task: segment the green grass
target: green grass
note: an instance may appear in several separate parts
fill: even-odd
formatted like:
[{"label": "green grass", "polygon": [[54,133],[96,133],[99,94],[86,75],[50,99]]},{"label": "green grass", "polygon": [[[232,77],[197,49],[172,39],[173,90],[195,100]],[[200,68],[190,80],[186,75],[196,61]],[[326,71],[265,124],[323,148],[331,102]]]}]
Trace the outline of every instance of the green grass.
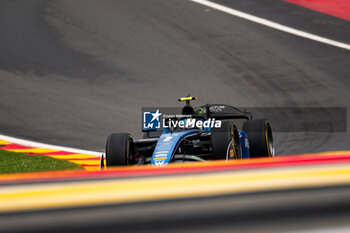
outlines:
[{"label": "green grass", "polygon": [[83,169],[80,165],[67,161],[53,158],[47,156],[39,155],[29,155],[22,153],[18,153],[6,151],[0,149],[0,173],[15,173],[24,172],[47,171],[59,170],[76,169]]}]

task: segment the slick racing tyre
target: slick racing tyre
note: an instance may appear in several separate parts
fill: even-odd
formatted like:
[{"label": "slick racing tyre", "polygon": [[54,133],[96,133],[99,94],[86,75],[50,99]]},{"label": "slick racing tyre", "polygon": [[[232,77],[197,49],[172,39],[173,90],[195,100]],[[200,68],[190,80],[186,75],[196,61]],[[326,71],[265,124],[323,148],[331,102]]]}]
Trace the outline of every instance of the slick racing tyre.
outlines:
[{"label": "slick racing tyre", "polygon": [[249,143],[250,155],[251,158],[258,157],[273,157],[274,155],[274,146],[273,141],[272,130],[269,122],[265,119],[255,119],[244,122],[243,127],[243,131],[245,131],[247,135]]},{"label": "slick racing tyre", "polygon": [[129,165],[131,162],[131,154],[133,141],[129,133],[115,133],[115,134],[111,134],[108,138],[106,144],[106,163],[107,167],[110,166],[116,166]]},{"label": "slick racing tyre", "polygon": [[213,155],[213,159],[241,159],[242,157],[241,147],[239,135],[237,128],[233,123],[232,121],[222,121],[222,123],[221,128],[212,128],[211,133],[211,141],[214,157]]}]

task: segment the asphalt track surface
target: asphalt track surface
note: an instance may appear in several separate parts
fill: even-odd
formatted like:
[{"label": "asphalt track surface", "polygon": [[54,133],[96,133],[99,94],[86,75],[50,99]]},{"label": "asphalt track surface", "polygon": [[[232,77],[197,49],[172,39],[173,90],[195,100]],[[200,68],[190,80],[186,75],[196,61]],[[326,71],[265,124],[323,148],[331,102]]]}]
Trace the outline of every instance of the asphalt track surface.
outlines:
[{"label": "asphalt track surface", "polygon": [[[0,133],[53,144],[102,151],[107,137],[111,132],[129,132],[135,137],[140,137],[140,118],[141,106],[182,106],[176,100],[180,96],[190,93],[199,97],[198,104],[213,103],[223,103],[245,107],[348,107],[350,82],[349,51],[305,39],[259,25],[185,0],[167,1],[156,0],[140,1],[35,1],[1,1],[0,14]],[[349,22],[277,0],[260,1],[248,0],[244,1],[216,1],[232,8],[321,36],[350,44]],[[350,136],[346,133],[285,133],[275,133],[277,154],[284,154],[349,149]],[[280,121],[289,121],[284,116]]]},{"label": "asphalt track surface", "polygon": [[[0,7],[0,133],[48,143],[86,149],[103,150],[106,137],[112,132],[129,132],[139,137],[141,106],[180,106],[176,101],[178,97],[191,93],[200,97],[198,104],[213,103],[223,103],[245,107],[349,107],[350,73],[350,55],[349,51],[305,39],[272,29],[184,0],[111,1],[106,0],[62,1],[24,1],[2,0]],[[65,228],[63,222],[58,222],[65,232],[76,231],[113,231],[117,225],[126,231],[145,231],[184,230],[211,231],[215,229],[221,231],[241,230],[255,232],[291,231],[319,227],[338,227],[348,229],[349,210],[348,187],[326,188],[328,198],[322,197],[323,189],[301,190],[281,193],[245,195],[241,197],[226,197],[154,203],[149,207],[129,205],[126,209],[135,211],[123,214],[134,219],[121,223],[113,220],[120,214],[120,206],[103,207],[81,210],[65,210],[52,214],[86,223],[83,215],[100,215],[100,224],[92,225],[71,224]],[[215,2],[279,23],[345,43],[350,43],[350,26],[349,22],[276,0],[222,1]],[[283,154],[350,149],[350,137],[348,133],[285,133],[276,134],[277,154]],[[268,204],[276,201],[276,196],[293,200],[287,206],[279,205],[280,210],[270,212],[263,208],[258,211],[254,210],[254,201]],[[156,211],[161,222],[157,225],[142,221],[133,214],[142,213],[147,217]],[[291,211],[298,198],[302,204],[310,200],[319,200],[315,206],[302,205]],[[45,226],[45,212],[35,215],[26,215]],[[197,215],[202,209],[191,208],[190,202],[196,207],[201,206],[207,211],[206,218]],[[227,208],[238,203],[247,203],[240,209]],[[242,216],[236,212],[243,209],[248,210]],[[218,202],[219,208],[208,212]]]}]

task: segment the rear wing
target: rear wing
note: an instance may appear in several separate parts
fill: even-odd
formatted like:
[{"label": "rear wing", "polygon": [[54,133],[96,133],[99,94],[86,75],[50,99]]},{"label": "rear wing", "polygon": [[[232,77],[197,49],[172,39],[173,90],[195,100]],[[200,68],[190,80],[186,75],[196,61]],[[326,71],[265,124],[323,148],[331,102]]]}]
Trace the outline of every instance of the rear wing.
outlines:
[{"label": "rear wing", "polygon": [[209,104],[201,106],[195,108],[196,113],[205,118],[226,119],[245,119],[250,120],[253,118],[252,113],[244,111],[242,111],[239,109],[235,107],[229,105],[219,104]]}]

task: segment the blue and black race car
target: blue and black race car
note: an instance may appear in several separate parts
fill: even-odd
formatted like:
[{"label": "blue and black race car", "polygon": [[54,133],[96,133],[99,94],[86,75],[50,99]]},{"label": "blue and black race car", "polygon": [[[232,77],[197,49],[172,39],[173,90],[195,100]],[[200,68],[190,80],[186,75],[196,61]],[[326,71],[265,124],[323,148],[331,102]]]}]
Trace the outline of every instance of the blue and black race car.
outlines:
[{"label": "blue and black race car", "polygon": [[[166,126],[161,131],[145,132],[143,139],[133,139],[129,133],[113,133],[107,138],[105,155],[107,167],[116,166],[151,164],[157,166],[163,166],[171,163],[195,161],[220,160],[224,160],[274,156],[274,148],[272,130],[269,122],[265,119],[254,119],[251,113],[240,110],[232,106],[221,104],[208,104],[194,108],[190,104],[191,99],[196,101],[197,97],[192,97],[189,96],[178,99],[186,102],[181,113],[175,117],[164,119],[164,124],[167,122]],[[237,128],[235,122],[239,120],[244,120],[241,130]]]}]

